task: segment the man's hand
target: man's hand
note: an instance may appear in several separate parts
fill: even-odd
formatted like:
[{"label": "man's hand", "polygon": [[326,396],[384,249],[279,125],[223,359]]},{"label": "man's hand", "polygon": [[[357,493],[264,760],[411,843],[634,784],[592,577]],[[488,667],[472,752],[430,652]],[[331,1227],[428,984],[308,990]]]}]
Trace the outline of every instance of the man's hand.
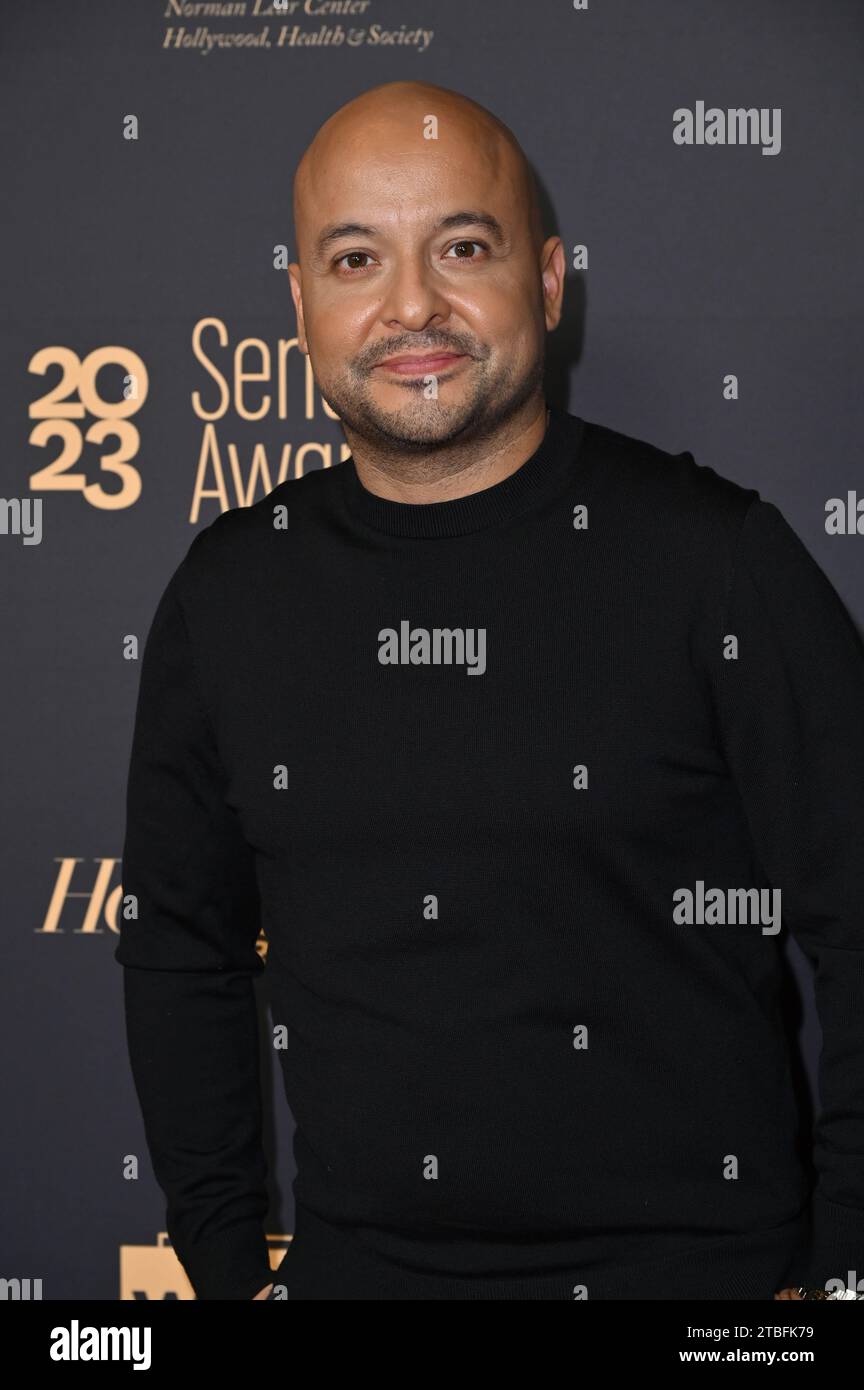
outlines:
[{"label": "man's hand", "polygon": [[260,1292],[254,1296],[252,1301],[266,1300],[273,1288],[273,1283],[271,1282]]}]

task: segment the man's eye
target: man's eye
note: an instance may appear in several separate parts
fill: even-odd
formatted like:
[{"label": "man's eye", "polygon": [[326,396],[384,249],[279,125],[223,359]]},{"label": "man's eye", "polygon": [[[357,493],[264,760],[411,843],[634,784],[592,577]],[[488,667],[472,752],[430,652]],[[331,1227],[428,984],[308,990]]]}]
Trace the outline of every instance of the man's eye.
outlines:
[{"label": "man's eye", "polygon": [[[372,258],[369,252],[349,252],[339,257],[334,263],[337,267],[341,267],[344,263],[352,262],[354,264],[345,264],[342,274],[351,275],[365,270],[368,265],[356,263],[360,261],[370,262]],[[482,250],[488,250],[486,243],[478,240],[464,239],[453,244],[448,250],[445,257],[454,259],[471,260],[479,259],[476,255],[467,255],[461,254],[465,249],[471,247],[478,247]],[[450,251],[458,253],[455,257],[450,257]]]},{"label": "man's eye", "polygon": [[[361,252],[354,252],[350,253],[346,253],[336,260],[335,264],[339,266],[341,262],[345,261],[361,259],[363,258],[370,259],[369,253]],[[347,268],[349,274],[367,268],[364,266],[353,266]]]},{"label": "man's eye", "polygon": [[[463,240],[456,243],[448,249],[451,251],[461,251],[462,248],[473,246],[477,246],[484,250],[488,249],[484,242],[476,240]],[[479,259],[475,256],[467,256],[459,254],[454,259],[466,259],[464,260]]]}]

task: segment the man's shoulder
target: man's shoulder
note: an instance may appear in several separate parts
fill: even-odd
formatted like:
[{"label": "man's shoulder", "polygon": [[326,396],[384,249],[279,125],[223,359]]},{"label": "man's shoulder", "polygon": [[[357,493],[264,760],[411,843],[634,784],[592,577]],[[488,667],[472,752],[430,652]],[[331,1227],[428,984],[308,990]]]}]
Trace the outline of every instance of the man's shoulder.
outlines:
[{"label": "man's shoulder", "polygon": [[693,525],[702,522],[725,523],[734,530],[740,527],[751,505],[760,495],[757,489],[740,484],[708,464],[698,462],[690,450],[672,451],[650,441],[587,419],[583,421],[582,447],[586,466],[609,490],[617,505],[651,509],[658,522],[666,518],[674,525],[689,520]]},{"label": "man's shoulder", "polygon": [[313,470],[299,478],[285,481],[252,504],[226,509],[196,532],[180,565],[185,581],[215,579],[222,575],[236,579],[243,573],[249,574],[257,569],[271,544],[276,546],[288,535],[304,527],[334,487],[339,465]]}]

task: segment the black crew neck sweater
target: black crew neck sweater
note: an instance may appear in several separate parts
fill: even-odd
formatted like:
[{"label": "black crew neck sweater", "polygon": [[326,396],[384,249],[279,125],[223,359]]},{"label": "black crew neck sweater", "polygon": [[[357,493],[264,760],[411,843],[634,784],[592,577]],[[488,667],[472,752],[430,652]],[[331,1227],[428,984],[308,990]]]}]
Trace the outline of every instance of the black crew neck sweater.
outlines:
[{"label": "black crew neck sweater", "polygon": [[[506,480],[459,499],[419,506],[380,498],[362,486],[352,460],[280,485],[259,503],[222,514],[196,536],[160,598],[144,651],[128,782],[122,888],[138,905],[120,931],[129,1053],[155,1173],[167,1199],[167,1229],[199,1299],[250,1298],[272,1278],[265,1239],[269,1177],[262,1146],[261,1057],[253,981],[262,972],[295,1132],[295,1234],[277,1277],[292,1298],[770,1298],[783,1282],[843,1280],[864,1258],[864,862],[860,850],[864,772],[864,648],[834,588],[774,505],[703,465],[553,408],[540,448]],[[823,1041],[813,1192],[795,1139],[798,1121],[779,999],[786,931],[813,961]]]}]

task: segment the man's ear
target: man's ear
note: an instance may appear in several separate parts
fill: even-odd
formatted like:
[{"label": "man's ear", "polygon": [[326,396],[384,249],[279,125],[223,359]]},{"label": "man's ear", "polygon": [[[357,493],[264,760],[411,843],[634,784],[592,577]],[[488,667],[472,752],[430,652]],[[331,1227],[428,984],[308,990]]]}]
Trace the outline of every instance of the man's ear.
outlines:
[{"label": "man's ear", "polygon": [[288,267],[289,282],[297,320],[297,327],[298,345],[301,351],[308,355],[308,347],[306,339],[302,300],[301,275],[299,263],[291,263]]},{"label": "man's ear", "polygon": [[541,254],[541,273],[547,332],[557,327],[561,319],[566,272],[566,260],[562,241],[560,237],[555,236],[549,238],[544,244]]}]

